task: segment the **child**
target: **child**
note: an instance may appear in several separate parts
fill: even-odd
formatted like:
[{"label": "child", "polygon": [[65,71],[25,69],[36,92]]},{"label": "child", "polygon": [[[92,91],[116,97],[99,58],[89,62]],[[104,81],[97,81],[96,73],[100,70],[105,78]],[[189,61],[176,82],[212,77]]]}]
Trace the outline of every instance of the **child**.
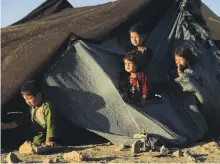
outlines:
[{"label": "child", "polygon": [[149,61],[152,59],[153,55],[152,51],[144,46],[145,36],[145,29],[143,25],[143,24],[139,23],[141,24],[136,24],[131,27],[129,32],[130,34],[130,38],[131,42],[134,47],[134,52],[140,57],[136,58],[140,65],[140,68],[143,72],[149,64]]},{"label": "child", "polygon": [[137,55],[135,52],[131,52],[126,54],[123,60],[124,62],[124,67],[125,71],[129,74],[124,74],[122,78],[121,76],[121,80],[119,85],[119,89],[125,102],[127,102],[135,104],[144,105],[145,102],[148,98],[148,91],[147,78],[144,74],[143,72],[139,72],[137,61],[136,62]]},{"label": "child", "polygon": [[174,54],[175,56],[175,65],[176,63],[178,77],[182,77],[184,72],[184,70],[189,69],[192,67],[193,63],[195,63],[195,57],[192,53],[189,48],[181,46],[182,47],[180,47],[176,49]]},{"label": "child", "polygon": [[44,100],[43,99],[42,94],[40,90],[37,86],[35,82],[36,81],[29,81],[21,88],[21,93],[25,101],[31,108],[31,122],[32,126],[31,126],[33,133],[33,142],[38,145],[44,144],[52,146],[54,146],[55,130],[54,123],[54,117],[53,112],[49,103]]},{"label": "child", "polygon": [[[174,80],[181,86],[183,91],[185,91],[193,93],[196,97],[198,101],[199,108],[203,115],[206,115],[207,111],[209,111],[204,108],[209,108],[210,104],[206,105],[207,103],[208,98],[204,96],[203,91],[205,93],[209,93],[209,91],[208,91],[203,83],[203,81],[199,75],[195,73],[195,69],[197,69],[194,67],[195,63],[195,56],[187,46],[181,46],[176,49],[174,53],[175,57],[176,70],[178,77]],[[211,96],[212,94],[208,95]]]}]

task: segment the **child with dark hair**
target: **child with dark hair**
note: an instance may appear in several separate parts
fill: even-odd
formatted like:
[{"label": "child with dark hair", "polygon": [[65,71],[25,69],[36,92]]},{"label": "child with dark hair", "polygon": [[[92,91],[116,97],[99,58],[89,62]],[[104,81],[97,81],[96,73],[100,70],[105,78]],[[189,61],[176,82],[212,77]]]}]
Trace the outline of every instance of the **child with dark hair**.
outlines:
[{"label": "child with dark hair", "polygon": [[144,74],[144,73],[139,71],[139,67],[136,58],[137,60],[137,54],[134,52],[128,52],[123,59],[124,63],[124,68],[127,73],[122,76],[120,80],[119,89],[122,94],[122,98],[123,98],[125,102],[129,102],[130,103],[143,105],[148,98],[149,89],[148,88],[148,82],[147,78]]},{"label": "child with dark hair", "polygon": [[129,32],[130,34],[130,40],[132,44],[134,47],[134,51],[138,56],[137,60],[140,66],[140,68],[143,72],[146,69],[149,64],[149,63],[153,57],[153,55],[152,51],[148,48],[145,47],[144,43],[146,38],[144,25],[141,23],[137,24],[136,24],[131,27]]},{"label": "child with dark hair", "polygon": [[139,50],[144,50],[140,48],[143,48],[144,46],[145,37],[144,32],[145,34],[144,25],[140,23],[138,24],[136,24],[131,27],[129,32],[130,34],[130,38],[132,45],[136,47],[138,49],[139,47]]},{"label": "child with dark hair", "polygon": [[[181,46],[176,49],[174,53],[175,57],[176,70],[177,74],[178,77],[174,80],[182,86],[184,92],[185,91],[192,91],[196,93],[195,88],[196,85],[198,87],[196,88],[201,88],[200,84],[199,80],[200,81],[199,77],[195,74],[195,58],[196,58],[192,52],[191,51],[189,47],[185,46]],[[198,99],[202,99],[202,97],[198,95],[197,96]]]},{"label": "child with dark hair", "polygon": [[21,93],[25,101],[31,108],[31,120],[33,136],[33,142],[38,145],[44,144],[52,146],[56,143],[54,143],[55,133],[55,123],[53,111],[49,103],[43,99],[42,93],[40,89],[37,85],[35,81],[28,81],[21,89]]},{"label": "child with dark hair", "polygon": [[[206,119],[209,124],[209,130],[214,128],[213,124],[219,123],[219,118],[220,112],[217,111],[219,111],[220,101],[220,94],[215,92],[210,86],[209,82],[209,80],[210,82],[212,77],[214,81],[215,80],[215,76],[208,76],[208,79],[207,77],[207,73],[205,69],[204,71],[203,65],[198,65],[200,64],[196,62],[196,57],[195,55],[188,46],[182,46],[178,48],[177,48],[174,53],[175,57],[175,61],[177,68],[178,77],[174,80],[181,86],[183,91],[189,92],[193,93],[196,97],[197,101],[200,111]],[[212,132],[216,133],[215,130]]]},{"label": "child with dark hair", "polygon": [[190,49],[187,47],[182,46],[178,48],[177,48],[174,53],[175,57],[175,63],[177,67],[177,72],[179,77],[183,76],[184,70],[188,69],[186,68],[191,68],[195,63],[195,57],[192,53]]}]

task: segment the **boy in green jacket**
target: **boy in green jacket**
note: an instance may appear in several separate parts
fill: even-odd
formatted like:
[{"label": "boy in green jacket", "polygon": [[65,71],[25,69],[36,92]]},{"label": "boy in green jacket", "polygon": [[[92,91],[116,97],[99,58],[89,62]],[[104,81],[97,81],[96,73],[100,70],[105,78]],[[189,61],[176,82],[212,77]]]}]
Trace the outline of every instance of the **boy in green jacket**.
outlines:
[{"label": "boy in green jacket", "polygon": [[55,127],[54,112],[51,108],[50,104],[46,101],[44,100],[41,92],[39,88],[36,84],[35,81],[29,81],[25,84],[24,84],[21,90],[21,93],[25,101],[31,108],[31,124],[32,136],[33,136],[32,140],[35,144],[39,145],[43,144],[47,145],[54,146],[55,132]]}]

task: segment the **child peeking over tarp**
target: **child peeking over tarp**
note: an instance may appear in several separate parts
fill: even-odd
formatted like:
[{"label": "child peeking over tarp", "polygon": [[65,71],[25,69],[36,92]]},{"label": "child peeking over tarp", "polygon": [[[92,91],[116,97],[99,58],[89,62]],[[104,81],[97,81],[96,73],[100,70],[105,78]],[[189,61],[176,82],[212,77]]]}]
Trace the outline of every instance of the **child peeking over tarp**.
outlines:
[{"label": "child peeking over tarp", "polygon": [[175,56],[175,65],[176,63],[178,77],[182,77],[184,73],[185,70],[190,69],[194,65],[195,61],[195,56],[191,53],[190,49],[189,49],[186,47],[180,46],[182,47],[180,47],[176,49],[174,54]]},{"label": "child peeking over tarp", "polygon": [[198,66],[196,66],[196,57],[188,46],[182,46],[178,48],[177,48],[174,53],[175,57],[175,61],[177,68],[177,72],[178,76],[179,77],[174,80],[181,85],[183,89],[183,91],[187,91],[193,93],[196,97],[199,103],[198,103],[200,110],[205,117],[210,117],[212,121],[217,120],[219,120],[218,115],[219,115],[220,97],[219,93],[214,91],[207,85],[208,81],[204,78],[205,74],[202,74],[203,69],[198,68]]},{"label": "child peeking over tarp", "polygon": [[176,70],[178,77],[174,80],[182,86],[184,92],[185,91],[193,92],[201,104],[202,102],[203,104],[203,95],[199,94],[202,89],[201,79],[195,74],[193,70],[193,66],[195,65],[196,58],[189,48],[185,46],[181,46],[176,49],[174,53],[175,57]]},{"label": "child peeking over tarp", "polygon": [[127,73],[121,74],[119,85],[119,91],[121,92],[123,100],[126,102],[139,105],[144,105],[146,100],[147,100],[149,95],[148,80],[144,73],[139,70],[139,64],[137,60],[137,54],[134,52],[128,52],[123,59],[124,63],[124,68]]},{"label": "child peeking over tarp", "polygon": [[53,111],[49,103],[43,99],[43,96],[39,88],[36,84],[35,81],[29,81],[25,84],[24,84],[21,90],[21,93],[25,101],[31,108],[31,127],[32,132],[31,139],[35,144],[40,145],[44,144],[47,145],[52,146],[56,143],[54,143],[55,133],[55,123]]},{"label": "child peeking over tarp", "polygon": [[217,123],[218,125],[219,123],[219,118],[220,114],[219,110],[220,102],[220,94],[211,88],[209,83],[210,79],[207,80],[205,76],[207,76],[206,74],[201,71],[205,71],[197,65],[195,53],[194,55],[192,51],[189,46],[181,46],[176,49],[174,53],[175,57],[175,61],[177,68],[177,72],[178,76],[179,77],[174,80],[183,87],[183,91],[192,92],[196,97],[198,101],[199,108],[201,112],[206,119],[209,125],[209,134],[214,133],[211,135],[219,135],[219,131],[216,131],[215,127]]},{"label": "child peeking over tarp", "polygon": [[136,24],[131,27],[129,32],[130,34],[130,40],[132,44],[134,47],[133,51],[138,55],[137,59],[136,59],[140,65],[140,70],[143,71],[146,69],[149,64],[150,60],[152,59],[153,55],[152,51],[148,48],[145,47],[144,43],[146,38],[145,33],[146,32],[143,24],[141,23],[137,24]]}]

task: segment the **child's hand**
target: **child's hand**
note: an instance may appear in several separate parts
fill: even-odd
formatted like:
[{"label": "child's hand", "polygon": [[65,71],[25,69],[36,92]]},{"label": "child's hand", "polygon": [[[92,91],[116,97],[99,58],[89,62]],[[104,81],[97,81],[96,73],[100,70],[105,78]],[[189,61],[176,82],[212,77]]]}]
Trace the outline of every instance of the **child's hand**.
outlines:
[{"label": "child's hand", "polygon": [[45,145],[50,146],[54,146],[55,144],[55,142],[53,142],[49,139],[46,139]]},{"label": "child's hand", "polygon": [[178,65],[177,72],[179,77],[182,77],[183,75],[182,69],[181,69],[180,65]]}]

